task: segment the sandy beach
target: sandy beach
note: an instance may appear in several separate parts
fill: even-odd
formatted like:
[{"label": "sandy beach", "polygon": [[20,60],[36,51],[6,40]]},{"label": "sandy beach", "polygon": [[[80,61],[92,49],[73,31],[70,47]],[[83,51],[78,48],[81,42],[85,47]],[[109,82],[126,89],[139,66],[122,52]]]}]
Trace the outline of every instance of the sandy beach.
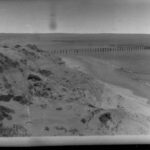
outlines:
[{"label": "sandy beach", "polygon": [[[141,96],[138,92],[138,94],[133,94],[135,93],[131,90],[136,90],[136,86],[135,89],[132,89],[129,84],[129,88],[125,88],[128,86],[123,87],[123,85],[119,83],[118,82],[120,77],[122,76],[117,75],[117,73],[115,74],[115,69],[118,67],[114,65],[109,63],[108,61],[100,60],[99,60],[92,58],[87,59],[83,57],[71,58],[64,57],[63,59],[69,67],[76,69],[78,69],[84,72],[96,77],[98,79],[97,81],[104,84],[106,90],[104,94],[103,92],[103,104],[102,104],[105,109],[116,108],[118,104],[128,111],[134,114],[135,113],[139,113],[143,115],[150,116],[150,106],[148,103],[149,99]],[[111,99],[111,104],[108,104],[107,99],[110,95]],[[120,99],[118,100],[117,101],[117,96],[120,96]],[[113,73],[117,76],[114,79]],[[107,76],[109,76],[110,78],[108,81],[107,78],[108,80]],[[124,81],[127,82],[127,80],[126,78],[122,78],[126,80]],[[101,72],[99,77],[99,72]],[[111,79],[110,75],[113,78]],[[114,85],[112,84],[115,83]]]},{"label": "sandy beach", "polygon": [[[120,71],[120,69],[121,67],[112,63],[107,60],[107,61],[95,58],[89,57],[83,57],[80,56],[76,57],[72,57],[73,61],[75,61],[75,60],[81,63],[84,67],[86,71],[89,74],[94,77],[101,80],[102,81],[128,89],[130,89],[134,94],[138,96],[148,98],[146,99],[150,100],[150,95],[149,90],[150,92],[150,87],[146,84],[144,79],[142,79],[142,75],[140,76],[138,77],[140,78],[134,79],[132,76],[133,74],[126,73],[125,71]],[[147,82],[148,83],[149,78],[148,76]]]}]

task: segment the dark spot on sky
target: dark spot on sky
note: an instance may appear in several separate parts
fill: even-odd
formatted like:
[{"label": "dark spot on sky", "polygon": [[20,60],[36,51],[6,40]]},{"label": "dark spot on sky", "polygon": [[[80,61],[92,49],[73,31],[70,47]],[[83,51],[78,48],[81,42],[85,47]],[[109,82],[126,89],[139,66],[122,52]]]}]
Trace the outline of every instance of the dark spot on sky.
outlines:
[{"label": "dark spot on sky", "polygon": [[56,16],[57,18],[56,13],[56,2],[55,1],[51,1],[50,6],[50,25],[49,23],[50,30],[56,30],[57,29],[57,25]]},{"label": "dark spot on sky", "polygon": [[57,24],[55,20],[51,19],[50,22],[50,29],[52,30],[56,30],[57,28]]}]

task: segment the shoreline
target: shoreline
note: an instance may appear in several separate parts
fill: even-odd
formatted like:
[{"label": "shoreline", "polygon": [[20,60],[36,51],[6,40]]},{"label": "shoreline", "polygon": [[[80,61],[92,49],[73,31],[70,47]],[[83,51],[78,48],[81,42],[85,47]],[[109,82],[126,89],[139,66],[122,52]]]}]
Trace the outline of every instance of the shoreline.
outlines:
[{"label": "shoreline", "polygon": [[[126,86],[122,86],[118,84],[119,85],[115,84],[114,84],[110,82],[105,81],[102,79],[95,77],[96,79],[97,80],[104,84],[105,86],[109,88],[116,93],[116,94],[121,93],[120,95],[122,95],[127,98],[130,99],[135,99],[135,104],[136,102],[146,105],[150,106],[147,104],[149,103],[149,99],[146,97],[145,97],[139,93],[135,93],[139,91],[135,91],[131,88],[126,88]],[[80,62],[81,58],[63,57],[62,58],[65,62],[68,67],[73,68],[74,68],[81,71],[85,73],[88,73],[88,75],[91,68],[91,66],[87,66],[89,67],[88,69],[86,65],[87,65],[89,64],[85,64],[82,60],[82,63],[81,60]],[[108,62],[105,63],[105,62],[102,61],[103,64],[104,62],[107,66],[108,64]],[[114,65],[110,66],[113,67],[113,66]],[[93,71],[92,74],[94,73]],[[91,76],[91,73],[90,74]]]},{"label": "shoreline", "polygon": [[[100,60],[96,58],[88,57],[85,58],[81,56],[82,57],[75,57],[71,58],[74,60],[75,59],[81,63],[86,69],[87,73],[96,78],[99,79],[104,82],[109,83],[113,85],[119,86],[120,87],[131,90],[134,95],[148,99],[148,103],[150,103],[150,92],[149,94],[150,89],[149,88],[145,83],[141,84],[125,76],[123,76],[119,74],[116,72],[113,64],[109,64],[106,60],[106,63],[105,60]],[[101,69],[96,69],[99,68]]]}]

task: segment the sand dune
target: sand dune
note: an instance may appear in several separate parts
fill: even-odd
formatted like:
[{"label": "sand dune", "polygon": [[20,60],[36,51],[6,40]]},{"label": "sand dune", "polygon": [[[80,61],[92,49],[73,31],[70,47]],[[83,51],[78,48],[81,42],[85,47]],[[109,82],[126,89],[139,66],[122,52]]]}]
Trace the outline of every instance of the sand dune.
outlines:
[{"label": "sand dune", "polygon": [[[22,44],[14,44],[13,39],[9,44],[9,40],[14,38],[14,36],[4,39],[0,47],[0,102],[0,136],[49,136],[72,135],[76,136],[95,135],[133,135],[150,134],[150,113],[149,104],[150,96],[149,92],[150,88],[144,83],[149,81],[149,76],[138,72],[138,76],[136,76],[136,72],[129,68],[122,66],[123,63],[114,62],[108,59],[100,59],[92,57],[76,56],[77,57],[67,56],[64,57],[51,55],[48,51],[43,50],[35,45],[29,43],[29,41],[35,41],[34,36],[29,38],[25,38],[27,45],[23,40],[23,34],[22,37]],[[56,42],[51,39],[59,48],[59,44],[63,42],[67,44],[68,40],[62,42],[62,37],[57,36]],[[81,42],[81,46],[86,45],[86,39]],[[19,41],[17,35],[15,40]],[[78,36],[74,39],[76,39],[78,44]],[[45,42],[49,42],[48,38]]]}]

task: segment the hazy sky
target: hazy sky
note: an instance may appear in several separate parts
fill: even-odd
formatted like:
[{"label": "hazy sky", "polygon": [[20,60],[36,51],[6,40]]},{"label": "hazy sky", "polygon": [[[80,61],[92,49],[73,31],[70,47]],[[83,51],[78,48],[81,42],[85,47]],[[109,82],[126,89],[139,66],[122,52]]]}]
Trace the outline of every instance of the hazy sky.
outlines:
[{"label": "hazy sky", "polygon": [[25,32],[34,33],[43,33],[48,32],[53,33],[57,32],[78,33],[150,33],[150,0],[0,0],[0,32],[12,32],[27,33]]}]

